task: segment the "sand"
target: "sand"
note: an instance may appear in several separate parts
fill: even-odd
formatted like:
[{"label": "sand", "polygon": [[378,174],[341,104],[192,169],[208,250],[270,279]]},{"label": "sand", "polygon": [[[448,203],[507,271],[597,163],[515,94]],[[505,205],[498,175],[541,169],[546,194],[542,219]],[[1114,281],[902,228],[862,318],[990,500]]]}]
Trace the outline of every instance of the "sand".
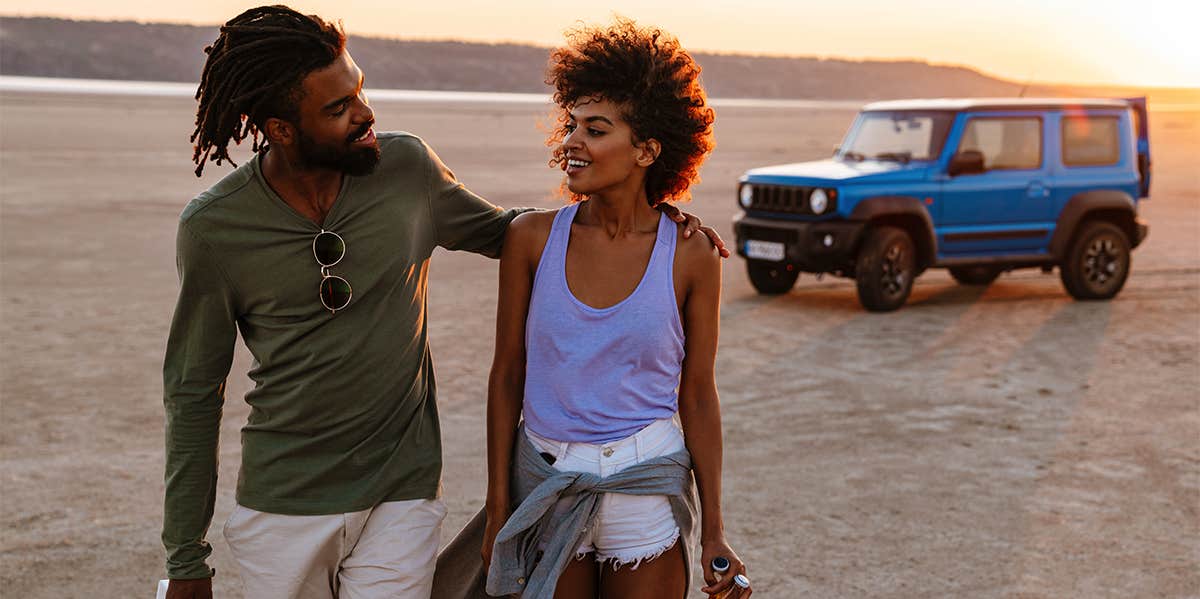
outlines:
[{"label": "sand", "polygon": [[[985,290],[958,286],[941,270],[920,277],[908,306],[891,315],[868,314],[858,307],[850,281],[804,276],[792,293],[771,299],[755,295],[737,258],[725,262],[723,330],[717,367],[725,427],[724,505],[729,539],[745,560],[760,597],[1200,597],[1200,288],[1200,114],[1162,113],[1151,115],[1155,162],[1154,198],[1143,205],[1151,236],[1136,252],[1127,288],[1112,302],[1082,303],[1070,300],[1055,277],[1031,270],[1007,274]],[[189,162],[193,103],[188,99],[67,96],[8,93],[0,96],[0,590],[4,597],[150,597],[161,571],[162,451],[161,360],[176,289],[173,255],[174,224],[182,205],[228,170],[214,165],[198,181]],[[482,504],[485,487],[483,449],[485,385],[493,338],[496,263],[477,256],[438,251],[431,266],[430,319],[444,427],[446,539]],[[422,135],[470,187],[500,205],[553,206],[557,175],[547,168],[537,106],[377,103],[379,129],[405,129]],[[730,238],[736,177],[748,167],[823,157],[839,142],[853,112],[729,107],[717,116],[718,150],[706,166],[691,209]],[[233,504],[248,357],[238,349],[223,423],[220,484],[212,538],[218,597],[241,597],[236,569],[218,531]]]}]

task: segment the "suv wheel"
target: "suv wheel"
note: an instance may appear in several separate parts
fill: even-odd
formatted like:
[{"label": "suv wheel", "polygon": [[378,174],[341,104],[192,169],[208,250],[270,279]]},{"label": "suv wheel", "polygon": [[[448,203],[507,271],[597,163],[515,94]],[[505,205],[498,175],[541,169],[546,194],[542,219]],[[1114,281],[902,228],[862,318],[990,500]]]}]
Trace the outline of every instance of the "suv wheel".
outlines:
[{"label": "suv wheel", "polygon": [[799,276],[799,272],[794,270],[789,271],[783,263],[768,262],[753,260],[746,260],[747,270],[749,279],[758,293],[766,295],[778,295],[788,292],[793,286]]},{"label": "suv wheel", "polygon": [[1128,276],[1131,261],[1129,241],[1124,232],[1114,224],[1103,221],[1092,221],[1083,224],[1067,253],[1060,269],[1061,280],[1067,292],[1077,300],[1111,299],[1121,290]]},{"label": "suv wheel", "polygon": [[870,229],[856,259],[856,276],[858,295],[861,304],[869,311],[884,312],[897,309],[905,303],[911,291],[913,280],[916,275],[916,256],[914,243],[908,233],[899,228],[887,226]]},{"label": "suv wheel", "polygon": [[949,268],[949,273],[959,284],[985,286],[991,284],[1001,273],[1001,268],[990,266],[967,266],[965,267],[955,267]]}]

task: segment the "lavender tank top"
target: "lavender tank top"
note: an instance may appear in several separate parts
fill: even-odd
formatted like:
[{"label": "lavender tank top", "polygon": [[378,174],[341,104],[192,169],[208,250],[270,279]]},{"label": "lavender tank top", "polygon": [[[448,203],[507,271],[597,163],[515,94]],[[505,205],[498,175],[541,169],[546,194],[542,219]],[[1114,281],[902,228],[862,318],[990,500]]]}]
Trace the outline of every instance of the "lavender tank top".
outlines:
[{"label": "lavender tank top", "polygon": [[571,228],[579,204],[573,204],[558,211],[535,275],[526,326],[526,372],[523,407],[527,429],[545,438],[568,442],[603,443],[626,438],[657,420],[673,416],[678,408],[678,389],[684,350],[684,336],[673,284],[673,266],[677,231],[674,223],[660,214],[656,242],[642,279],[630,295],[613,306],[597,310],[578,300],[568,288],[565,263]]}]

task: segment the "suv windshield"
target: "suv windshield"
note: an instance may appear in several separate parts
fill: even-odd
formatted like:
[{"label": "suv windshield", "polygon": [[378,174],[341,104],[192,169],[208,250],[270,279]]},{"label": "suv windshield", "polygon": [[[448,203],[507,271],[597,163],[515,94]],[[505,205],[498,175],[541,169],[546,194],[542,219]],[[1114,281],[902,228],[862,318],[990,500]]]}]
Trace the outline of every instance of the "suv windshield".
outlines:
[{"label": "suv windshield", "polygon": [[941,151],[953,120],[953,114],[948,112],[888,111],[871,111],[860,114],[835,157],[842,159],[859,161],[868,159],[907,162],[911,160],[936,160]]}]

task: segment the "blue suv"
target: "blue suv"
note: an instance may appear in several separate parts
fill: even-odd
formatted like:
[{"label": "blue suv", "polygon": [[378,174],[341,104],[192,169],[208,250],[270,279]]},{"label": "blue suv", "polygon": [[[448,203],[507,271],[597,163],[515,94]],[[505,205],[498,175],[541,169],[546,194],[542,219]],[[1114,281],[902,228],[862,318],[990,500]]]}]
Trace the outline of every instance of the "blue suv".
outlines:
[{"label": "blue suv", "polygon": [[1048,272],[1058,266],[1065,290],[1076,299],[1110,299],[1122,289],[1130,269],[1130,251],[1144,240],[1149,228],[1138,216],[1138,201],[1149,197],[1150,159],[1145,98],[1127,99],[949,99],[876,102],[863,108],[832,159],[752,169],[740,178],[737,201],[744,212],[733,219],[739,254],[745,258],[751,284],[763,295],[790,291],[800,272],[827,273],[856,279],[859,302],[870,311],[892,311],[905,304],[915,277],[930,267],[945,267],[960,284],[987,285],[1003,271],[1037,266]]}]

